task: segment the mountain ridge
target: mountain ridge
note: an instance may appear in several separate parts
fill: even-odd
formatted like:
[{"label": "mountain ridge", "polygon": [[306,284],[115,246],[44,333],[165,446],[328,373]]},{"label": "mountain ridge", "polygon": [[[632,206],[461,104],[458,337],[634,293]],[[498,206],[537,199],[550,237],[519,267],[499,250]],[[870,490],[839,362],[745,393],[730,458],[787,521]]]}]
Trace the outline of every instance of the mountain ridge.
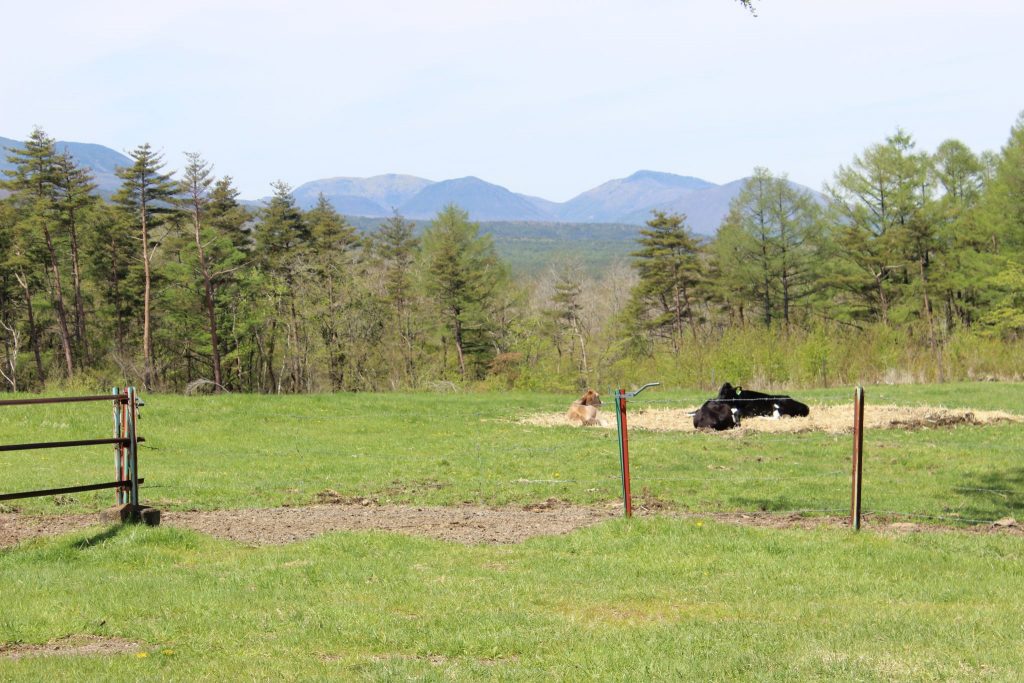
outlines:
[{"label": "mountain ridge", "polygon": [[[688,223],[695,233],[706,236],[714,235],[728,211],[730,203],[741,190],[745,177],[721,185],[696,177],[643,169],[623,178],[611,179],[562,203],[523,194],[473,176],[436,181],[408,174],[389,173],[364,178],[341,176],[311,180],[296,187],[291,193],[297,204],[304,209],[313,207],[321,194],[342,214],[350,217],[385,218],[397,212],[410,219],[429,219],[448,204],[456,204],[468,212],[472,221],[535,222],[539,223],[643,225],[655,210],[686,214]],[[115,173],[116,166],[131,165],[130,158],[105,146],[92,143],[57,141],[57,150],[69,150],[77,162],[93,171],[100,195],[108,197],[121,185]],[[21,146],[20,141],[0,137],[0,147]],[[13,166],[0,154],[0,171]],[[820,199],[821,195],[807,187],[790,183]],[[245,205],[260,206],[261,200],[242,200]]]}]

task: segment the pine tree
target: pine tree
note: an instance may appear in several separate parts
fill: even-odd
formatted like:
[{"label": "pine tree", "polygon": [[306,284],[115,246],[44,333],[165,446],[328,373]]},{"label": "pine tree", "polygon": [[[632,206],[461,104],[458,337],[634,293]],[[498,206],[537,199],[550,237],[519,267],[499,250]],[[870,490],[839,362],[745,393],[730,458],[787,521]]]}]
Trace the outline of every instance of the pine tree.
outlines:
[{"label": "pine tree", "polygon": [[480,236],[478,224],[470,222],[468,213],[452,203],[439,212],[423,235],[423,254],[428,290],[439,307],[454,344],[461,379],[480,375],[488,360],[493,354],[495,329],[491,315],[497,288],[507,280],[507,271],[496,255],[490,235]]},{"label": "pine tree", "polygon": [[1010,137],[997,158],[992,176],[979,207],[982,219],[993,226],[993,235],[1001,247],[999,270],[984,280],[984,285],[993,292],[994,299],[990,310],[984,314],[982,321],[985,326],[1006,337],[1020,339],[1024,334],[1024,238],[1024,113],[1021,113],[1011,130]]},{"label": "pine tree", "polygon": [[261,211],[259,224],[256,233],[256,249],[263,264],[269,271],[291,278],[291,271],[296,262],[310,244],[311,234],[309,227],[301,211],[296,205],[291,193],[291,187],[282,181],[271,183],[274,193],[266,207]]},{"label": "pine tree", "polygon": [[88,362],[89,354],[84,297],[83,293],[82,254],[80,235],[84,215],[96,204],[96,198],[93,194],[96,188],[89,171],[77,165],[68,152],[57,155],[55,167],[58,193],[58,209],[61,221],[70,239],[74,293],[76,335],[83,359]]},{"label": "pine tree", "polygon": [[640,277],[633,294],[632,310],[637,322],[650,333],[667,336],[671,339],[674,352],[680,353],[685,326],[689,325],[693,338],[697,339],[697,325],[692,305],[694,289],[701,280],[700,246],[687,225],[685,215],[654,211],[645,228],[640,230],[639,249],[631,254],[634,258],[633,265]]},{"label": "pine tree", "polygon": [[210,338],[211,360],[214,378],[214,390],[219,393],[224,387],[220,353],[220,344],[217,327],[216,298],[216,285],[213,271],[206,254],[206,239],[204,222],[209,201],[208,195],[210,187],[213,182],[212,169],[198,153],[185,153],[187,162],[181,184],[180,193],[185,196],[184,204],[192,225],[192,231],[204,293],[204,304]]},{"label": "pine tree", "polygon": [[931,198],[928,155],[914,152],[915,142],[905,131],[898,130],[883,143],[871,146],[848,166],[843,166],[836,172],[833,185],[826,187],[831,199],[832,233],[838,258],[833,265],[833,284],[851,295],[861,311],[853,311],[854,317],[871,316],[885,324],[890,323],[892,308],[899,302],[900,286],[909,282],[908,259],[914,263],[925,255],[927,236],[921,231],[929,227],[920,215]]},{"label": "pine tree", "polygon": [[127,351],[129,340],[130,321],[137,318],[141,310],[141,281],[136,287],[132,277],[140,274],[133,266],[137,244],[133,236],[135,229],[131,224],[131,216],[104,203],[99,205],[90,217],[90,227],[84,240],[86,273],[100,295],[101,305],[97,316],[106,330],[102,337],[113,339],[113,351],[119,364],[123,364]]},{"label": "pine tree", "polygon": [[558,270],[554,284],[551,300],[551,311],[557,329],[567,329],[570,335],[570,356],[575,357],[576,341],[579,345],[578,376],[578,385],[582,388],[590,384],[589,380],[590,370],[587,353],[586,333],[583,318],[583,294],[582,271],[578,264],[568,264]]},{"label": "pine tree", "polygon": [[30,229],[39,233],[43,238],[45,249],[45,261],[49,270],[53,305],[58,319],[58,326],[65,365],[66,376],[70,378],[74,372],[71,334],[64,299],[59,235],[56,231],[59,227],[57,154],[54,141],[40,128],[35,128],[22,147],[11,149],[8,160],[14,167],[4,173],[11,179],[2,185],[13,192],[15,205],[20,209],[21,219]]},{"label": "pine tree", "polygon": [[[281,180],[271,184],[275,193],[261,214],[256,236],[256,250],[262,266],[275,284],[275,299],[287,327],[285,341],[288,347],[287,355],[289,387],[290,391],[300,391],[308,364],[303,352],[308,346],[304,342],[295,300],[297,281],[307,275],[308,265],[306,260],[311,241],[311,233],[303,215],[296,205],[289,186]],[[271,382],[278,391],[283,387],[284,375],[274,375],[273,364],[275,354],[277,319],[271,321],[265,353],[270,368]]]},{"label": "pine tree", "polygon": [[206,211],[206,223],[219,234],[229,238],[234,248],[242,252],[252,251],[254,242],[251,232],[251,214],[237,201],[240,193],[234,186],[232,176],[225,176],[215,181],[209,193]]},{"label": "pine tree", "polygon": [[155,232],[161,225],[161,218],[172,212],[178,186],[172,179],[172,174],[161,172],[165,165],[161,154],[154,152],[149,144],[145,143],[139,146],[129,154],[134,163],[130,166],[117,168],[117,176],[122,179],[122,186],[114,196],[114,201],[121,206],[139,232],[144,279],[143,284],[143,384],[148,391],[152,388],[155,377],[152,324],[153,259],[159,248],[160,240],[154,238]]},{"label": "pine tree", "polygon": [[760,300],[763,323],[767,326],[780,317],[788,327],[791,322],[793,306],[810,293],[815,257],[814,243],[819,223],[818,208],[810,194],[795,189],[784,176],[777,177],[765,168],[757,168],[731,204],[729,213],[712,250],[718,257],[716,264],[719,273],[726,277],[736,291],[729,293],[741,299]]},{"label": "pine tree", "polygon": [[415,322],[415,296],[413,286],[413,269],[420,244],[419,240],[414,234],[414,224],[396,212],[381,225],[371,239],[372,251],[376,257],[383,290],[383,298],[390,311],[389,317],[393,322],[393,328],[397,330],[400,342],[400,353],[405,380],[415,386],[417,380],[416,359],[421,333]]}]

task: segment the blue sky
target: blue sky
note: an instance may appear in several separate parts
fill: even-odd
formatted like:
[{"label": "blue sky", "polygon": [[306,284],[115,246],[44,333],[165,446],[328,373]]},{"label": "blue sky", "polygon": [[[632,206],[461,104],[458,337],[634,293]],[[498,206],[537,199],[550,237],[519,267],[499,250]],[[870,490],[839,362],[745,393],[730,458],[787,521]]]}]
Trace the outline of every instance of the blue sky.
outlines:
[{"label": "blue sky", "polygon": [[601,182],[644,168],[728,182],[763,166],[817,189],[856,154],[902,126],[928,151],[952,136],[979,150],[1000,148],[1024,103],[1019,72],[1024,60],[1024,3],[1019,0],[757,0],[758,17],[752,17],[732,0],[397,0],[317,2],[178,0],[174,3],[35,1],[5,6],[0,61],[5,66],[0,99],[0,136],[24,138],[37,123],[58,139],[100,143],[123,152],[147,140],[165,153],[169,166],[179,167],[184,151],[199,151],[249,197],[265,196],[276,178],[294,185],[322,177],[407,173],[437,180],[473,174],[520,192],[562,201]]}]

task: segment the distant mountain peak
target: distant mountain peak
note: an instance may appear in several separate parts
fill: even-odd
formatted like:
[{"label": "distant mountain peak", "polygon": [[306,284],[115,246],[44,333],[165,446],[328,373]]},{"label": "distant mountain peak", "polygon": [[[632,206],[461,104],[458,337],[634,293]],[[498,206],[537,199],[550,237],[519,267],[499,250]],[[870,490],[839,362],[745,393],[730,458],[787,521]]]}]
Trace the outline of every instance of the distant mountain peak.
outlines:
[{"label": "distant mountain peak", "polygon": [[697,177],[680,175],[664,172],[648,170],[639,170],[628,177],[622,180],[622,182],[629,182],[652,181],[665,186],[692,189],[704,189],[717,186],[715,184]]}]

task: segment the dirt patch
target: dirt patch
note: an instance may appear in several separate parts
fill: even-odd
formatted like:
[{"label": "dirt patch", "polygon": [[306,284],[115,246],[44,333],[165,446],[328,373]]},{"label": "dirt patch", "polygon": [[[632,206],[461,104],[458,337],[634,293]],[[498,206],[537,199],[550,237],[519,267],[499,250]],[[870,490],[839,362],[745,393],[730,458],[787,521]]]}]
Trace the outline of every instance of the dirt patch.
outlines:
[{"label": "dirt patch", "polygon": [[[195,530],[216,537],[254,545],[284,544],[304,540],[330,531],[387,531],[469,544],[513,544],[538,536],[565,534],[622,515],[618,500],[602,506],[577,506],[551,499],[521,507],[492,508],[479,506],[433,507],[379,505],[361,498],[360,502],[283,508],[206,511],[164,512],[164,525]],[[808,516],[767,512],[689,513],[674,511],[670,505],[647,494],[635,499],[634,514],[639,517],[656,516],[781,529],[849,528],[849,519],[844,516]],[[0,515],[0,549],[37,536],[60,534],[103,523],[98,515],[72,515],[56,517],[25,517],[15,514]],[[1024,526],[1012,518],[1003,518],[992,523],[962,527],[916,522],[909,517],[865,515],[863,526],[865,530],[883,533],[946,532],[992,533],[1024,536]],[[10,646],[0,645],[0,655]]]},{"label": "dirt patch", "polygon": [[502,544],[517,543],[536,536],[559,535],[600,522],[615,515],[617,510],[609,508],[576,506],[552,501],[539,505],[496,508],[477,506],[459,506],[455,507],[383,505],[369,504],[361,500],[356,503],[340,503],[291,508],[178,512],[165,512],[163,520],[164,525],[193,529],[218,537],[257,545],[290,543],[332,531],[354,531],[381,530],[471,544],[489,543]]},{"label": "dirt patch", "polygon": [[[217,537],[256,545],[281,544],[304,540],[326,532],[382,530],[471,544],[489,543],[502,544],[517,543],[536,536],[559,535],[597,523],[617,514],[618,504],[600,507],[570,505],[553,499],[521,507],[458,506],[454,507],[379,505],[369,498],[333,496],[326,494],[319,499],[337,502],[302,507],[200,511],[163,511],[162,525],[196,530]],[[109,524],[97,514],[38,516],[2,513],[0,517],[0,549],[37,537],[62,534],[102,524]]]},{"label": "dirt patch", "polygon": [[29,539],[42,536],[59,535],[103,523],[98,514],[73,514],[54,516],[30,516],[13,513],[0,513],[0,548],[13,545]]},{"label": "dirt patch", "polygon": [[[954,427],[964,425],[987,425],[1005,422],[1023,422],[1024,417],[1003,411],[991,411],[956,409],[928,406],[866,405],[865,410],[865,425],[867,429],[902,429],[909,430]],[[838,434],[852,432],[853,414],[852,405],[812,405],[809,417],[772,419],[767,417],[746,418],[740,427],[720,434],[734,436],[752,432],[793,433],[817,431]],[[629,428],[653,431],[673,431],[696,432],[690,415],[698,406],[673,409],[640,409],[628,412]],[[563,413],[545,413],[528,416],[519,421],[524,424],[552,427],[568,425]],[[601,413],[599,428],[616,429],[614,415]]]},{"label": "dirt patch", "polygon": [[0,658],[13,659],[48,656],[104,656],[125,654],[139,652],[141,647],[139,643],[115,637],[105,637],[83,634],[71,635],[42,644],[28,644],[22,643],[0,644]]}]

